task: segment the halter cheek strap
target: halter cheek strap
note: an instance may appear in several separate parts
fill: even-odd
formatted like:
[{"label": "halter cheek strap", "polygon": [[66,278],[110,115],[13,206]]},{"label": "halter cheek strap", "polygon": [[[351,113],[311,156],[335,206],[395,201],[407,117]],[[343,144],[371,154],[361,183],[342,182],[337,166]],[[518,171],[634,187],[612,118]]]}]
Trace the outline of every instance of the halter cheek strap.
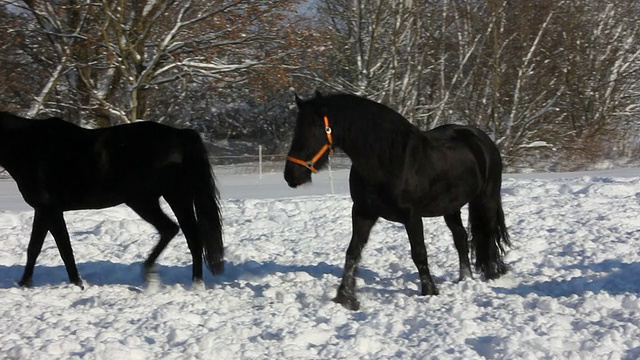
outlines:
[{"label": "halter cheek strap", "polygon": [[326,114],[323,118],[325,127],[325,132],[327,137],[328,143],[324,144],[322,147],[310,161],[306,161],[290,156],[287,157],[287,160],[303,166],[307,168],[314,173],[318,173],[318,169],[314,166],[317,161],[329,150],[329,154],[333,154],[333,147],[332,130],[329,124],[328,116],[327,118]]}]

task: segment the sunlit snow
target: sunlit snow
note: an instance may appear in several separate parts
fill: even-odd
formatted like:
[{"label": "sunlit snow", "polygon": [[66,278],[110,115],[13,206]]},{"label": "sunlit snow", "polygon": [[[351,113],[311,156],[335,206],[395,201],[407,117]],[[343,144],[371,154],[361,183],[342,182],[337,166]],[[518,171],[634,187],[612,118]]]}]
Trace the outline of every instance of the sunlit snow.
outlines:
[{"label": "sunlit snow", "polygon": [[49,235],[36,265],[33,288],[20,288],[16,284],[24,268],[33,212],[22,202],[12,181],[0,181],[0,233],[3,239],[0,254],[0,357],[16,359],[188,359],[630,359],[640,358],[640,168],[586,173],[505,175],[502,192],[506,218],[514,245],[505,259],[512,269],[508,275],[496,281],[468,280],[457,284],[457,257],[451,238],[442,218],[424,219],[430,265],[441,294],[436,297],[419,297],[417,271],[410,257],[407,237],[401,224],[379,221],[364,252],[357,285],[362,310],[352,313],[331,301],[339,284],[345,252],[351,234],[350,203],[345,170],[334,173],[336,193],[331,195],[327,171],[314,176],[314,184],[295,190],[287,188],[281,174],[239,175],[217,170],[222,197],[227,265],[225,274],[217,278],[205,273],[206,290],[191,290],[191,260],[181,233],[159,258],[160,287],[148,290],[141,278],[141,264],[157,240],[155,230],[126,207],[66,213],[78,267],[87,285],[84,291],[67,283],[67,275],[53,240]]}]

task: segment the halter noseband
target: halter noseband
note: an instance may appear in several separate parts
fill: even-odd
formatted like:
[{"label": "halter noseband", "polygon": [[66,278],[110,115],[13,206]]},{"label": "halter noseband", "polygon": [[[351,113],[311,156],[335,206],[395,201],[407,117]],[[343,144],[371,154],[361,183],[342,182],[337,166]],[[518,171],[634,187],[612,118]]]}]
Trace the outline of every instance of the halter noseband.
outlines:
[{"label": "halter noseband", "polygon": [[329,151],[329,154],[333,154],[333,147],[332,130],[329,124],[328,116],[327,118],[326,114],[323,118],[325,126],[325,130],[328,142],[322,146],[322,147],[310,161],[306,161],[290,156],[287,157],[287,160],[303,166],[305,167],[314,173],[316,173],[319,171],[314,166],[317,161],[323,156],[325,152]]}]

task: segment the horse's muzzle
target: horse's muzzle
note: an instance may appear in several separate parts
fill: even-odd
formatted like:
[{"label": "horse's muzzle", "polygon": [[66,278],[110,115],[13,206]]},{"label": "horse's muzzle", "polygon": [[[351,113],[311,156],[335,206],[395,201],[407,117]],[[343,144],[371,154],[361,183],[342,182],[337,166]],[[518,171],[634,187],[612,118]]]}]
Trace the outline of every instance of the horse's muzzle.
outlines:
[{"label": "horse's muzzle", "polygon": [[311,177],[304,179],[301,181],[287,181],[288,186],[292,188],[296,188],[298,187],[312,182]]},{"label": "horse's muzzle", "polygon": [[284,178],[288,186],[292,188],[296,188],[301,185],[302,185],[311,181],[311,171],[304,167],[297,164],[291,162],[287,162],[286,166],[285,164]]}]

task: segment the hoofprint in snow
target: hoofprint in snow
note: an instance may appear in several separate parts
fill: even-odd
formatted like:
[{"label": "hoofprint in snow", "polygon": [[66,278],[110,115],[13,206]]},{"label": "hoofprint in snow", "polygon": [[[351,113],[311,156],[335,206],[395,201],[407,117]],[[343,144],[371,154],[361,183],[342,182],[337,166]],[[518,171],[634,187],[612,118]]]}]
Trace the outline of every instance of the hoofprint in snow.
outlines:
[{"label": "hoofprint in snow", "polygon": [[280,173],[263,176],[217,173],[223,199],[227,264],[225,276],[205,276],[206,289],[191,290],[189,254],[183,236],[177,236],[159,259],[160,287],[148,291],[141,279],[141,264],[157,240],[155,230],[125,207],[66,213],[79,270],[88,286],[83,291],[70,284],[53,240],[48,236],[34,273],[34,288],[21,288],[14,285],[23,272],[32,217],[11,182],[0,182],[0,232],[3,238],[0,260],[0,357],[22,359],[81,358],[173,359],[196,358],[237,359],[368,359],[377,358],[418,359],[638,359],[640,355],[640,169],[554,175],[504,175],[503,200],[513,245],[506,259],[513,270],[499,281],[468,280],[457,284],[457,257],[451,238],[442,218],[424,219],[429,261],[441,293],[435,297],[419,297],[417,272],[410,258],[408,239],[401,225],[379,221],[365,250],[358,282],[362,310],[353,313],[331,301],[339,284],[345,252],[351,233],[350,204],[345,170],[334,173],[336,194],[328,194],[328,173],[315,175],[313,184],[298,190],[287,189]]}]

